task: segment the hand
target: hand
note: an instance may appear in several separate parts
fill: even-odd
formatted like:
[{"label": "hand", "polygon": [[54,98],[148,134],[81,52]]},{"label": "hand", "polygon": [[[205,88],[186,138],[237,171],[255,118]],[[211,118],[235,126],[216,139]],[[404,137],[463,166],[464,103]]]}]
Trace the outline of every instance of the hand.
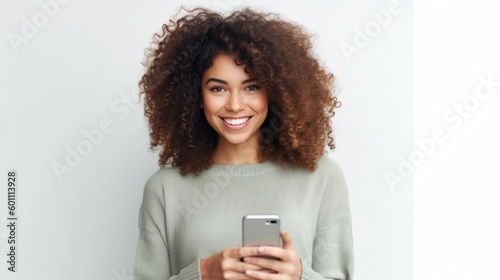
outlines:
[{"label": "hand", "polygon": [[[244,262],[247,264],[251,264],[263,268],[267,268],[267,271],[261,271],[253,269],[249,269],[245,270],[245,274],[250,277],[256,279],[282,279],[299,280],[302,275],[302,267],[301,262],[297,255],[292,242],[291,236],[286,231],[281,231],[280,234],[283,241],[283,248],[269,246],[251,247],[254,251],[249,253],[251,256],[262,255],[267,255],[279,258],[281,260],[276,260],[258,257],[244,257]],[[269,270],[276,272],[271,274]]]},{"label": "hand", "polygon": [[211,256],[200,261],[201,276],[202,280],[223,279],[254,279],[246,275],[245,276],[245,271],[258,271],[262,273],[277,273],[266,268],[264,268],[258,265],[242,262],[241,259],[247,257],[255,255],[255,251],[257,247],[235,247],[226,249],[219,253]]}]

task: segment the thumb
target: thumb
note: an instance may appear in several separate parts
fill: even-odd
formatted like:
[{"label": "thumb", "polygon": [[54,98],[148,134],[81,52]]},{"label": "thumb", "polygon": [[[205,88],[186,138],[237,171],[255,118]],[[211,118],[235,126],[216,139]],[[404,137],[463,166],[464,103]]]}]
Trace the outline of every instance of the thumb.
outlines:
[{"label": "thumb", "polygon": [[295,250],[294,247],[292,240],[292,239],[289,233],[283,230],[279,232],[283,242],[283,249],[290,250]]}]

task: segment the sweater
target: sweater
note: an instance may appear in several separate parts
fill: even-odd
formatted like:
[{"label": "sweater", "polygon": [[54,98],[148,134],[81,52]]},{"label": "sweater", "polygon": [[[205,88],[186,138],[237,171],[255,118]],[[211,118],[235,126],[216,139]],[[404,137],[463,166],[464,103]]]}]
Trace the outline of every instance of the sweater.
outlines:
[{"label": "sweater", "polygon": [[230,247],[242,247],[242,218],[248,214],[274,214],[280,217],[282,230],[286,230],[291,236],[297,254],[302,264],[302,279],[352,279],[354,265],[351,223],[347,186],[341,168],[331,159],[322,156],[318,161],[318,169],[311,171],[297,167],[288,166],[284,169],[271,160],[263,163],[232,165],[216,164],[198,175],[190,174],[182,176],[177,168],[162,167],[149,178],[145,184],[138,222],[139,232],[134,271],[135,280],[201,279],[200,268],[200,260]]}]

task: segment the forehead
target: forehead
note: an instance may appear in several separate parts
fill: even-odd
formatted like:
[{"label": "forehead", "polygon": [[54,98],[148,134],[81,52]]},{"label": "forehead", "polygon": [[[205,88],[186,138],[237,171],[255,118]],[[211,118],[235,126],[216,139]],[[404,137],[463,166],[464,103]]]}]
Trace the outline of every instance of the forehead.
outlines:
[{"label": "forehead", "polygon": [[248,79],[249,75],[244,71],[245,65],[237,65],[235,61],[236,56],[227,54],[222,54],[215,57],[213,61],[213,65],[204,71],[202,79],[204,81],[211,78],[216,78],[221,79],[227,81],[239,81]]}]

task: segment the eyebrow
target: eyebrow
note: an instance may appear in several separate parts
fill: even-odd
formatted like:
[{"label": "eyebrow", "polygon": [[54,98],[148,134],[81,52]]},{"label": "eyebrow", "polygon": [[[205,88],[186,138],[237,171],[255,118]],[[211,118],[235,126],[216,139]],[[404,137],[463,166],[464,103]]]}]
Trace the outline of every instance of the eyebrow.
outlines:
[{"label": "eyebrow", "polygon": [[[229,82],[220,79],[214,78],[209,78],[206,82],[207,85],[210,82],[214,82],[221,83],[227,85],[228,83]],[[253,82],[257,80],[256,78],[252,78],[245,80],[240,83],[243,84],[244,84]]]}]

